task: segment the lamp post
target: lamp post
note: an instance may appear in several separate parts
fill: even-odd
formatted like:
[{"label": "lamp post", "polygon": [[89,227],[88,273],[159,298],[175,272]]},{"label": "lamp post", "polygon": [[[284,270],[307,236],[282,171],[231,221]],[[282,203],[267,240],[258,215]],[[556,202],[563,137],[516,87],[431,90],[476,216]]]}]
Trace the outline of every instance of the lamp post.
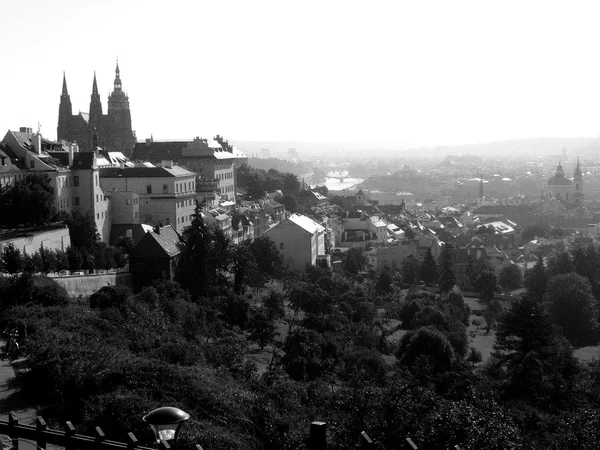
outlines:
[{"label": "lamp post", "polygon": [[155,435],[156,443],[169,442],[176,443],[179,431],[183,423],[190,418],[189,414],[178,408],[172,407],[160,407],[145,415],[142,420],[150,425]]}]

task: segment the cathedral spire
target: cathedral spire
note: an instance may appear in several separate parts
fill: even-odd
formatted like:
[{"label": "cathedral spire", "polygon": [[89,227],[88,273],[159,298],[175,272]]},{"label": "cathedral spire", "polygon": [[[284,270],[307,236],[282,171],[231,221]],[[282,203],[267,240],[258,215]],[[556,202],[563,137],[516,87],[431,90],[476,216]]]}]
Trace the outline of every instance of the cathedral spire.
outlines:
[{"label": "cathedral spire", "polygon": [[64,71],[63,72],[63,81],[62,94],[63,96],[67,96],[69,95],[68,92],[66,80],[66,75]]},{"label": "cathedral spire", "polygon": [[98,92],[96,77],[96,73],[94,70],[93,88],[92,96],[97,96],[99,95]]},{"label": "cathedral spire", "polygon": [[116,65],[115,76],[114,87],[115,91],[119,91],[122,89],[122,85],[120,77],[120,71],[118,63],[118,59]]}]

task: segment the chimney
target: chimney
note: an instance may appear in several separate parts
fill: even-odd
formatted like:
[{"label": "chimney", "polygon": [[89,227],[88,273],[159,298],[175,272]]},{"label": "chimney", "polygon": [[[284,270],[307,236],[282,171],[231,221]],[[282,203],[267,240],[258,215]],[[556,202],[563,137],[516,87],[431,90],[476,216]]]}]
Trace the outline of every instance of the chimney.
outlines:
[{"label": "chimney", "polygon": [[38,155],[42,155],[41,135],[38,133],[32,135],[32,143],[35,150]]},{"label": "chimney", "polygon": [[73,143],[69,145],[68,150],[68,164],[70,168],[73,164],[74,158],[74,153],[76,145],[76,144]]},{"label": "chimney", "polygon": [[171,160],[162,160],[161,162],[161,166],[164,168],[168,168],[172,169],[173,167],[173,161]]}]

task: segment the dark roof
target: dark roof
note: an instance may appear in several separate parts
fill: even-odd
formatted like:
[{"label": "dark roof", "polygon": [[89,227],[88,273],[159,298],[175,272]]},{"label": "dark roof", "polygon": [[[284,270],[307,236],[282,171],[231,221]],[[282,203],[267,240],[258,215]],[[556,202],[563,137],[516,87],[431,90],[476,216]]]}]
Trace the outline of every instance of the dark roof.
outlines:
[{"label": "dark roof", "polygon": [[75,153],[74,152],[73,167],[75,169],[91,169],[93,165],[94,159],[94,153],[90,152],[79,152]]},{"label": "dark roof", "polygon": [[100,175],[104,178],[116,178],[120,177],[135,178],[167,177],[173,177],[189,175],[195,175],[195,174],[179,166],[173,166],[172,168],[162,167],[129,167],[121,168],[113,167],[100,169]]},{"label": "dark roof", "polygon": [[47,153],[53,158],[59,161],[62,166],[68,166],[69,162],[69,156],[68,152],[62,151],[48,151]]},{"label": "dark roof", "polygon": [[133,158],[140,160],[152,160],[175,159],[181,159],[182,155],[182,150],[186,147],[191,144],[191,141],[170,141],[168,142],[135,143],[133,154]]},{"label": "dark roof", "polygon": [[180,251],[177,244],[179,241],[179,235],[171,224],[160,228],[158,233],[154,230],[147,233],[142,237],[133,250],[130,257],[137,258],[142,258],[147,257],[154,258],[167,257],[172,258],[179,255]]}]

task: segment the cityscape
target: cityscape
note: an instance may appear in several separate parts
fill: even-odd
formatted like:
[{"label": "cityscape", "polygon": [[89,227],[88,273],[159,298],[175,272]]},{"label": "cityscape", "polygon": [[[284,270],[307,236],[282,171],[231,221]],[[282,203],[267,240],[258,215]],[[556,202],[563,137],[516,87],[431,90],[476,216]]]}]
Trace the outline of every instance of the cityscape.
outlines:
[{"label": "cityscape", "polygon": [[[25,16],[35,26],[60,19],[62,25],[39,37],[21,35],[9,56],[28,54],[36,71],[14,65],[1,74],[4,102],[0,119],[0,261],[0,443],[3,448],[240,450],[447,449],[596,449],[600,438],[600,122],[598,115],[600,65],[588,59],[596,34],[593,4],[488,7],[475,2],[432,3],[433,10],[406,2],[385,2],[369,8],[354,2],[286,6],[264,1],[227,6],[198,2],[61,2],[62,14],[45,5],[9,5],[9,35],[21,30]],[[559,25],[565,28],[562,41],[553,33]],[[87,25],[103,23],[101,34]]]}]

